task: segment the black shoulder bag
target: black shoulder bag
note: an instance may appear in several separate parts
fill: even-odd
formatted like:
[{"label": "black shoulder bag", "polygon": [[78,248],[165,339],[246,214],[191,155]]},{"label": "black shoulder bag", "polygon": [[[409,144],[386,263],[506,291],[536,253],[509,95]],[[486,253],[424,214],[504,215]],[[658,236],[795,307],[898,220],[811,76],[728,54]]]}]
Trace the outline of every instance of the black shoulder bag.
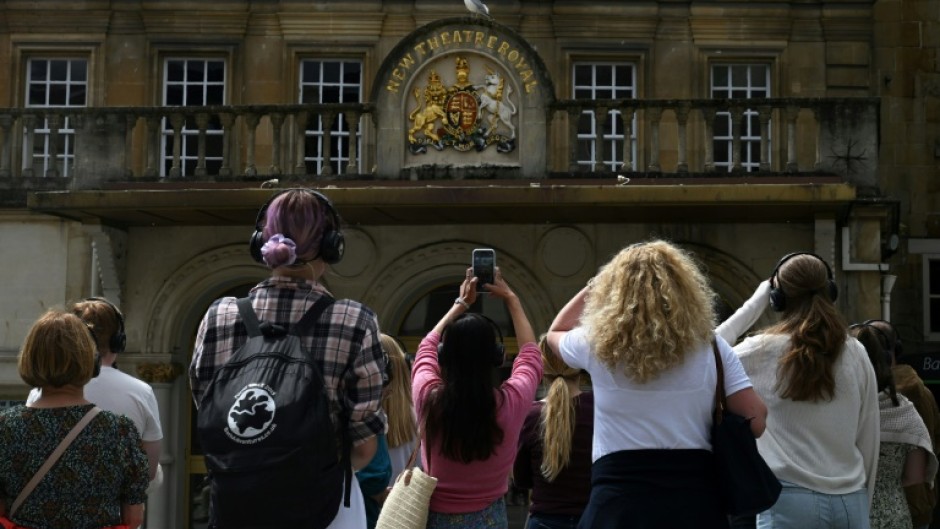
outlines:
[{"label": "black shoulder bag", "polygon": [[719,493],[725,513],[731,515],[753,515],[771,508],[776,502],[782,489],[781,484],[758,451],[755,438],[750,427],[751,419],[740,416],[728,410],[724,384],[723,362],[716,342],[713,338],[712,345],[716,363],[717,377],[713,424],[711,430],[712,447],[715,458]]}]

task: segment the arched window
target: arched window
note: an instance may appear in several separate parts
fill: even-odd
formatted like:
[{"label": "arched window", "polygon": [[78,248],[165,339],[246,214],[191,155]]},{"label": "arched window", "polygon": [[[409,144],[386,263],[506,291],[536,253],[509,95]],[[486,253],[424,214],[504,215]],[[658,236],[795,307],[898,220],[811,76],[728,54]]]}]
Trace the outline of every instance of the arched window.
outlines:
[{"label": "arched window", "polygon": [[[420,340],[426,335],[451,307],[459,293],[458,289],[453,285],[446,285],[434,289],[418,300],[408,311],[398,331],[398,336],[406,345],[409,353],[414,353]],[[496,322],[502,334],[507,351],[510,355],[514,355],[516,350],[515,334],[511,318],[503,300],[488,294],[481,294],[471,307],[471,311],[483,314]]]}]

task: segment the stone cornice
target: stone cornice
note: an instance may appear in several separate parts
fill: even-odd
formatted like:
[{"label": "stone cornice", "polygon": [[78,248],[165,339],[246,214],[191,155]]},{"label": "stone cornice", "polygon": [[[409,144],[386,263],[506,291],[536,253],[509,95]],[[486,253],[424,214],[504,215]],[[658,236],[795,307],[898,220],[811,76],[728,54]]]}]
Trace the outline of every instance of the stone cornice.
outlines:
[{"label": "stone cornice", "polygon": [[372,41],[377,39],[381,36],[385,18],[385,14],[379,11],[370,13],[302,12],[304,13],[286,12],[279,13],[281,31],[286,39],[294,40],[319,41],[326,39],[331,41],[340,40]]},{"label": "stone cornice", "polygon": [[738,17],[732,16],[694,16],[690,23],[694,40],[699,43],[732,42],[786,42],[791,32],[792,20],[785,16]]},{"label": "stone cornice", "polygon": [[824,16],[822,24],[824,39],[828,41],[858,41],[871,42],[874,37],[874,28],[872,18],[863,16],[851,17],[845,16],[841,13],[827,13],[828,16]]},{"label": "stone cornice", "polygon": [[599,17],[595,14],[572,13],[562,16],[556,13],[552,18],[554,35],[559,39],[590,39],[594,41],[602,41],[606,38],[619,40],[651,40],[655,37],[659,24],[659,18],[655,13],[648,16],[639,15],[627,17],[617,16]]},{"label": "stone cornice", "polygon": [[108,31],[110,24],[110,10],[76,10],[62,9],[38,11],[34,10],[10,10],[0,10],[0,19],[4,20],[5,29],[12,33],[50,33],[57,34],[61,33],[76,34],[102,34]]},{"label": "stone cornice", "polygon": [[210,35],[214,38],[223,37],[237,37],[245,34],[251,14],[247,12],[229,11],[225,12],[209,11],[187,11],[147,10],[142,12],[141,17],[146,32],[149,36],[168,35],[184,35],[190,38],[201,35]]}]

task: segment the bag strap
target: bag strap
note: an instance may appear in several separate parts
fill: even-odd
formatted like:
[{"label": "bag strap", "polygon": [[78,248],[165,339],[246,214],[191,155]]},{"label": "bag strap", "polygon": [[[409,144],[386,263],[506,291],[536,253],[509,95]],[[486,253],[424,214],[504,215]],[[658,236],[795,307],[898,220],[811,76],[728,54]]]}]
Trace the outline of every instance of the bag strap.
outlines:
[{"label": "bag strap", "polygon": [[[341,461],[345,465],[344,478],[344,507],[350,507],[351,490],[353,478],[353,473],[351,463],[352,442],[349,433],[350,412],[343,406],[339,415],[339,426],[338,424]],[[301,337],[309,331],[327,308],[333,304],[335,300],[331,296],[323,294],[319,297],[296,324],[291,325],[289,333],[295,336]],[[252,308],[252,316],[256,316]]]},{"label": "bag strap", "polygon": [[714,410],[713,412],[715,424],[720,424],[722,419],[722,414],[727,405],[724,382],[723,363],[716,339],[712,338],[711,342],[716,364],[717,379],[714,403]]},{"label": "bag strap", "polygon": [[402,472],[405,476],[405,485],[409,484],[412,472],[416,463],[417,455],[419,450],[423,445],[425,448],[425,459],[427,467],[424,472],[429,476],[431,475],[430,462],[430,455],[428,446],[423,440],[423,434],[426,430],[426,417],[418,427],[416,442],[415,446],[412,451],[407,463]]},{"label": "bag strap", "polygon": [[420,431],[416,439],[416,443],[404,468],[406,470],[410,469],[414,467],[416,463],[418,451],[422,444],[420,435]]},{"label": "bag strap", "polygon": [[247,297],[236,299],[236,304],[244,324],[245,324],[249,337],[261,336],[260,322],[251,304],[251,299]]},{"label": "bag strap", "polygon": [[[416,464],[418,452],[421,446],[425,444],[422,440],[423,439],[423,435],[426,431],[426,418],[424,418],[418,426],[418,428],[415,446],[404,469],[410,469]],[[430,459],[428,450],[425,450],[425,457],[428,467],[427,471],[430,473]]]},{"label": "bag strap", "polygon": [[[341,410],[339,414],[339,437],[341,461],[345,466],[344,473],[344,507],[349,508],[350,503],[353,474],[351,462],[352,441],[349,432],[350,412],[341,404]],[[300,337],[308,332],[327,308],[333,304],[335,300],[331,297],[324,294],[319,297],[296,324],[292,325],[289,332],[293,335]]]},{"label": "bag strap", "polygon": [[81,432],[95,417],[102,410],[94,405],[73,427],[59,443],[47,459],[22,490],[12,504],[8,517],[12,519],[15,513],[26,499],[74,440]]},{"label": "bag strap", "polygon": [[301,336],[307,332],[319,318],[322,313],[331,305],[334,303],[334,298],[324,294],[314,303],[297,323],[291,326],[290,333],[299,336]]},{"label": "bag strap", "polygon": [[[308,309],[299,322],[291,327],[291,334],[298,336],[302,336],[316,321],[320,316],[334,301],[332,297],[323,295]],[[236,304],[243,321],[247,329],[249,337],[255,337],[263,334],[262,325],[266,325],[259,320],[256,313],[253,308],[249,297],[236,299]]]}]

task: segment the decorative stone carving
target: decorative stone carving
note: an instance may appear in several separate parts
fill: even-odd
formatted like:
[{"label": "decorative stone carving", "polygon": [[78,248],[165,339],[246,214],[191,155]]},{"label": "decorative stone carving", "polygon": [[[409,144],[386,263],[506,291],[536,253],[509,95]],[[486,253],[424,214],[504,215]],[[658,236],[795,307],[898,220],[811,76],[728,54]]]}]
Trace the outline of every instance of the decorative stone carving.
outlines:
[{"label": "decorative stone carving", "polygon": [[146,363],[138,364],[137,369],[137,374],[139,378],[149,383],[171,383],[179,376],[183,373],[184,369],[179,363],[172,362],[166,363]]}]

